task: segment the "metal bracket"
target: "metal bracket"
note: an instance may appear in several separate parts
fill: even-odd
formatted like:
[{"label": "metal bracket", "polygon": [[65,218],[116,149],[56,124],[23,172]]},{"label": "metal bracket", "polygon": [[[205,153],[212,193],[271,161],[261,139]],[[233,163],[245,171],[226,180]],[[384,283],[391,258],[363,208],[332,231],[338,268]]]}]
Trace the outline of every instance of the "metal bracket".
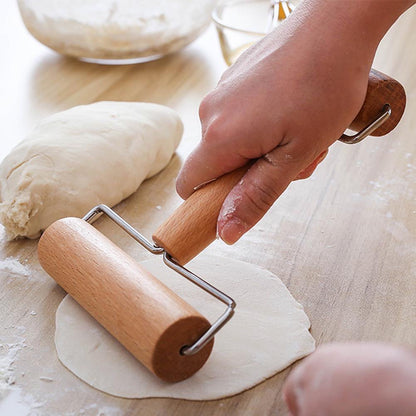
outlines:
[{"label": "metal bracket", "polygon": [[195,354],[208,344],[218,331],[230,320],[233,315],[236,304],[233,299],[216,288],[175,261],[163,248],[156,245],[148,240],[114,211],[104,204],[100,204],[89,211],[82,219],[91,224],[95,221],[100,214],[105,214],[114,222],[145,248],[153,254],[163,254],[163,261],[167,266],[222,302],[227,305],[227,309],[210,327],[205,333],[201,335],[199,339],[190,346],[184,346],[181,350],[181,354],[186,355],[191,355]]},{"label": "metal bracket", "polygon": [[338,140],[344,143],[349,144],[354,144],[358,143],[368,136],[374,131],[382,125],[390,116],[392,112],[391,108],[389,104],[385,104],[381,113],[376,119],[360,131],[354,135],[350,135],[344,134]]}]

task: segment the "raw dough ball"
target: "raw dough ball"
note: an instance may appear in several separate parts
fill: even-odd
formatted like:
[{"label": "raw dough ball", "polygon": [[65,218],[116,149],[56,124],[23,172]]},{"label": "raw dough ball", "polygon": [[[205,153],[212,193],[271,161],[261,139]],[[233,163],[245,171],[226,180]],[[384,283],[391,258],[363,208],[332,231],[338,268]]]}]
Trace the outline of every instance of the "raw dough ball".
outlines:
[{"label": "raw dough ball", "polygon": [[[275,275],[260,267],[239,261],[217,257],[201,256],[189,263],[189,269],[234,298],[237,303],[235,315],[217,334],[211,355],[204,367],[192,377],[179,383],[172,384],[161,381],[137,361],[83,309],[68,295],[57,309],[55,341],[59,359],[63,364],[80,378],[92,386],[107,393],[125,398],[169,397],[193,400],[210,400],[233,395],[252,387],[285,368],[295,361],[311,353],[315,347],[315,342],[308,330],[310,322],[302,307],[291,295],[285,286]],[[225,310],[225,306],[165,266],[159,257],[141,264],[150,272],[173,290],[212,322]]]},{"label": "raw dough ball", "polygon": [[166,166],[179,143],[183,132],[183,125],[176,112],[161,105],[147,103],[99,102],[93,104],[75,107],[53,115],[43,120],[26,139],[16,146],[0,165],[0,221],[5,227],[9,239],[21,236],[35,238],[49,225],[56,220],[68,216],[83,216],[93,207],[101,203],[113,206],[133,193],[145,179],[154,175]]}]

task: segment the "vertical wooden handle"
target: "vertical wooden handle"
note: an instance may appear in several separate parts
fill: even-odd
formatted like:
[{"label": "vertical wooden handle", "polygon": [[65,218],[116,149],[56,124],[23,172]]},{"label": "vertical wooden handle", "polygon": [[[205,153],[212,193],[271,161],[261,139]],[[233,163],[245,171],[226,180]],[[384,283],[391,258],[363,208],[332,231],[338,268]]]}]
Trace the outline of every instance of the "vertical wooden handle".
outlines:
[{"label": "vertical wooden handle", "polygon": [[77,218],[67,218],[57,221],[47,228],[39,241],[38,250],[39,261],[47,273],[123,345],[133,355],[152,372],[165,381],[174,382],[188,378],[201,368],[208,358],[213,346],[213,341],[196,354],[189,356],[180,354],[182,346],[193,344],[210,326],[209,322],[193,308],[139,265],[127,254],[85,221]]},{"label": "vertical wooden handle", "polygon": [[[157,245],[162,247],[181,264],[185,264],[197,255],[216,238],[216,223],[222,205],[227,195],[248,169],[248,165],[216,180],[195,191],[153,235],[153,239]],[[400,83],[384,74],[372,69],[369,78],[367,94],[362,108],[350,126],[351,129],[358,131],[367,126],[379,116],[385,104],[390,104],[392,111],[390,118],[371,134],[378,136],[386,134],[392,130],[398,123],[404,111],[406,99],[404,89]]]},{"label": "vertical wooden handle", "polygon": [[403,115],[406,103],[406,95],[403,86],[396,80],[372,68],[369,77],[367,92],[363,105],[358,114],[349,127],[351,130],[359,131],[365,127],[379,116],[385,104],[389,104],[392,110],[391,116],[377,129],[370,135],[375,136],[381,136],[387,134],[395,128]]}]

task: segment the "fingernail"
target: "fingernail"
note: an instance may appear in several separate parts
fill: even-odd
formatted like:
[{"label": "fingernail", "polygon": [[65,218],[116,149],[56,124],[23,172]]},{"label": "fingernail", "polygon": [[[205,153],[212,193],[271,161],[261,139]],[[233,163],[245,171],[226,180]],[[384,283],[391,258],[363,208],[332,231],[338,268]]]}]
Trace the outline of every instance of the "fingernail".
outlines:
[{"label": "fingernail", "polygon": [[198,185],[193,188],[194,191],[198,190],[208,184],[216,180],[218,178],[214,178],[209,180],[208,180]]},{"label": "fingernail", "polygon": [[247,226],[237,218],[232,218],[234,219],[230,219],[224,223],[219,231],[219,236],[226,244],[231,245],[238,241],[243,234],[248,230]]},{"label": "fingernail", "polygon": [[317,160],[317,165],[323,161],[326,157],[328,153],[328,150],[326,150],[322,152],[319,156]]}]

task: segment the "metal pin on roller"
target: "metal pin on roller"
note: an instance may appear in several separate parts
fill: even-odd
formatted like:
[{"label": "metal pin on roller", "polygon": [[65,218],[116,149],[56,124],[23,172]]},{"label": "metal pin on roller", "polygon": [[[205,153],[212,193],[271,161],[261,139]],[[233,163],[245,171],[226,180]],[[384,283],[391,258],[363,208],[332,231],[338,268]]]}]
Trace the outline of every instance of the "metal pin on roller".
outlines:
[{"label": "metal pin on roller", "polygon": [[360,131],[353,135],[343,134],[339,140],[340,141],[347,144],[357,144],[370,135],[376,130],[384,124],[391,115],[392,111],[389,104],[385,104],[379,116],[370,123]]},{"label": "metal pin on roller", "polygon": [[[113,211],[101,204],[89,212],[84,220],[79,218],[65,218],[57,221],[47,228],[39,241],[38,250],[39,261],[46,272],[130,352],[134,356],[153,373],[164,381],[175,382],[188,378],[201,368],[208,358],[213,347],[213,336],[232,315],[235,305],[233,300],[178,264],[161,248],[154,246]],[[105,213],[144,246],[155,254],[163,254],[166,264],[227,304],[227,310],[213,325],[196,310],[142,267],[132,258],[85,220],[91,221],[101,213]]]},{"label": "metal pin on roller", "polygon": [[162,254],[164,263],[169,267],[208,293],[227,305],[227,309],[211,326],[208,330],[204,333],[191,345],[184,345],[181,349],[181,353],[185,355],[192,355],[197,353],[209,343],[215,335],[232,316],[236,305],[233,299],[216,288],[178,263],[161,247],[159,247],[148,240],[115,212],[107,206],[102,204],[97,206],[85,215],[83,219],[91,224],[101,212],[105,214],[145,248],[153,254]]}]

